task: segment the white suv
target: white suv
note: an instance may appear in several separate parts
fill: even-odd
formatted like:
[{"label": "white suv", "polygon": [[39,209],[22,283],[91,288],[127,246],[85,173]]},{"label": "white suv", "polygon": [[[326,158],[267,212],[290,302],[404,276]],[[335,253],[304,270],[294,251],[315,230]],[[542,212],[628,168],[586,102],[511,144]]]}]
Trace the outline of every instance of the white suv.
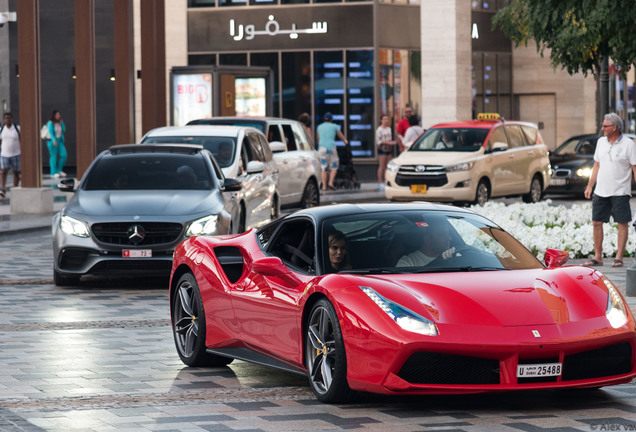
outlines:
[{"label": "white suv", "polygon": [[288,119],[268,117],[216,117],[190,121],[187,125],[224,125],[247,126],[256,128],[265,134],[281,173],[281,182],[279,186],[282,206],[299,206],[303,208],[318,206],[320,202],[319,184],[321,175],[320,157],[310,137],[306,134],[302,124],[297,121]]},{"label": "white suv", "polygon": [[212,153],[226,178],[234,178],[241,181],[242,188],[239,194],[241,209],[239,220],[239,233],[253,227],[259,227],[280,216],[279,172],[277,164],[273,159],[272,153],[264,135],[256,129],[249,127],[225,126],[186,126],[184,127],[162,127],[151,130],[143,137],[141,143],[197,144],[201,145]]}]

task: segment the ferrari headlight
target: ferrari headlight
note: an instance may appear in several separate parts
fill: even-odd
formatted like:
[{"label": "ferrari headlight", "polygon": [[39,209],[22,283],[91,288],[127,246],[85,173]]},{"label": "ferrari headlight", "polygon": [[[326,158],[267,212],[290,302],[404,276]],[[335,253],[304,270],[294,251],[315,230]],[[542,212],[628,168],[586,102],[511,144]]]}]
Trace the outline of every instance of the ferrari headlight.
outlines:
[{"label": "ferrari headlight", "polygon": [[627,323],[628,317],[627,310],[618,290],[612,282],[604,276],[601,277],[608,289],[608,299],[606,313],[607,318],[613,328],[617,328],[621,327]]},{"label": "ferrari headlight", "polygon": [[208,235],[216,233],[218,220],[218,215],[210,215],[191,222],[186,232],[186,237],[197,235]]},{"label": "ferrari headlight", "polygon": [[87,227],[85,223],[69,216],[62,216],[60,220],[60,228],[64,233],[75,236],[84,238],[89,237],[89,232]]},{"label": "ferrari headlight", "polygon": [[576,175],[580,177],[590,177],[592,173],[592,168],[590,167],[584,167],[582,168],[581,168],[576,171]]},{"label": "ferrari headlight", "polygon": [[391,160],[389,162],[387,166],[387,170],[391,172],[398,172],[400,167],[401,166]]},{"label": "ferrari headlight", "polygon": [[473,168],[474,163],[472,160],[471,162],[467,162],[448,166],[445,167],[446,172],[455,172],[468,171]]},{"label": "ferrari headlight", "polygon": [[436,325],[431,321],[379,295],[376,291],[369,287],[360,287],[364,293],[368,295],[370,299],[392,319],[403,329],[412,332],[430,336],[434,336],[438,335],[438,331]]}]

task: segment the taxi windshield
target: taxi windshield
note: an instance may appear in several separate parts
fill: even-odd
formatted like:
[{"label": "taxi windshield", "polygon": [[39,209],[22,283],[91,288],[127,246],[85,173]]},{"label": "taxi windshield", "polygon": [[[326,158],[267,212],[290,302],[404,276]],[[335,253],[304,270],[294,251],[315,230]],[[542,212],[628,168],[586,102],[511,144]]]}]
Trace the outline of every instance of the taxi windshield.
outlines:
[{"label": "taxi windshield", "polygon": [[408,151],[453,151],[470,152],[479,150],[488,134],[489,129],[467,128],[436,128],[430,129],[417,140]]}]

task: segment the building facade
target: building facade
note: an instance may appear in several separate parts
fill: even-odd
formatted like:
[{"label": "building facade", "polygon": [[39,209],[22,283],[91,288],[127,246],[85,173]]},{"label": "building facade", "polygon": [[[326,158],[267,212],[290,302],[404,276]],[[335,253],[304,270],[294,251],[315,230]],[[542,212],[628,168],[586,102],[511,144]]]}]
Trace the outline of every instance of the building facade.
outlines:
[{"label": "building facade", "polygon": [[[173,0],[165,2],[165,32],[166,76],[175,67],[203,65],[264,66],[273,70],[272,115],[294,118],[305,112],[310,114],[314,129],[330,111],[351,142],[356,164],[372,172],[377,161],[373,135],[381,115],[388,114],[396,125],[406,105],[411,105],[425,128],[440,122],[468,119],[480,112],[499,112],[506,118],[537,122],[550,149],[572,135],[597,132],[599,123],[595,81],[593,76],[573,75],[551,68],[548,57],[540,58],[533,41],[526,47],[517,48],[490,24],[492,17],[506,0],[431,0],[424,2],[365,0]],[[70,166],[74,160],[75,138],[73,0],[58,0],[54,2],[41,2],[42,117],[47,119],[52,109],[59,109],[65,116]],[[114,63],[112,37],[114,13],[111,2],[96,2],[96,45],[97,151],[114,143],[114,100],[112,74]],[[8,23],[0,31],[0,55],[0,97],[3,109],[19,113],[16,23]],[[626,82],[613,78],[611,109],[623,114],[629,128],[634,128],[634,75],[632,70]],[[140,0],[131,0],[134,12],[136,139],[141,139],[141,88],[143,84],[140,55]],[[0,0],[0,6],[15,12],[17,0]],[[166,82],[166,95],[171,95]]]}]

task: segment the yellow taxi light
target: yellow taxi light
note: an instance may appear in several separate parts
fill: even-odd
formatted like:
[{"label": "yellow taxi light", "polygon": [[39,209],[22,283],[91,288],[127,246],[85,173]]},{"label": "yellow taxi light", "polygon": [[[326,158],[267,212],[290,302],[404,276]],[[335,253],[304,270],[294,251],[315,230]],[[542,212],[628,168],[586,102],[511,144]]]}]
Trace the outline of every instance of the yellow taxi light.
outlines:
[{"label": "yellow taxi light", "polygon": [[501,115],[497,113],[479,113],[477,117],[478,121],[484,121],[501,120],[503,119]]}]

